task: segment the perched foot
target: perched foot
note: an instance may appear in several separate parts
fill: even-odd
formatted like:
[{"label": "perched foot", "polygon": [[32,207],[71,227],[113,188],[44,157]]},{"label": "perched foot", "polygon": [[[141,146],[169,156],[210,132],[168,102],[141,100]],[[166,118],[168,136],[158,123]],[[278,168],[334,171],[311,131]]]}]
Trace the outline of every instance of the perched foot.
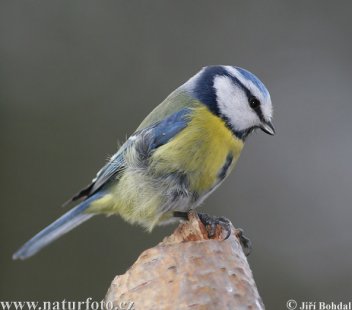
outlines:
[{"label": "perched foot", "polygon": [[[202,223],[206,226],[208,233],[209,238],[214,237],[216,232],[216,226],[219,225],[228,233],[224,239],[224,240],[228,239],[231,234],[231,222],[227,218],[223,217],[210,216],[210,215],[203,213],[198,213],[198,216]],[[244,235],[243,230],[239,228],[235,232],[236,236],[239,240],[242,247],[243,251],[246,256],[249,256],[252,250],[252,244],[250,240]],[[172,214],[176,217],[186,220],[188,219],[189,212],[176,211]]]},{"label": "perched foot", "polygon": [[226,231],[226,235],[224,239],[224,240],[228,239],[231,234],[231,226],[232,226],[231,222],[227,218],[223,217],[212,216],[205,213],[198,213],[198,216],[201,221],[207,229],[209,238],[210,238],[214,237],[216,233],[216,229],[217,225],[221,225],[222,229]]},{"label": "perched foot", "polygon": [[250,240],[243,234],[243,229],[239,228],[237,228],[235,233],[240,242],[241,245],[244,253],[247,256],[249,256],[252,250],[252,244]]},{"label": "perched foot", "polygon": [[[198,216],[200,220],[204,225],[207,229],[209,239],[214,237],[216,233],[216,229],[217,225],[219,225],[227,232],[226,236],[224,240],[228,239],[231,234],[231,226],[232,226],[231,222],[227,218],[223,217],[212,216],[204,213],[197,213]],[[189,212],[186,212],[176,211],[172,214],[176,217],[186,220],[188,220],[188,218]]]},{"label": "perched foot", "polygon": [[216,226],[220,225],[223,230],[226,231],[226,235],[224,239],[225,240],[229,238],[231,234],[231,228],[232,224],[231,224],[230,220],[225,217],[219,216],[215,216],[204,213],[198,213],[198,216],[201,221],[207,229],[208,234],[209,238],[213,238],[215,236],[216,232]]}]

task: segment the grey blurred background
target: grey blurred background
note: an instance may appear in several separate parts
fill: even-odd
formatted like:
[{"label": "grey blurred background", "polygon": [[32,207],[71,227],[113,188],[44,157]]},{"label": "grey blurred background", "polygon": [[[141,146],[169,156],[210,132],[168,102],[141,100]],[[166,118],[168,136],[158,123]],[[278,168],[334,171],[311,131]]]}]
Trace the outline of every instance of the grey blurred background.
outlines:
[{"label": "grey blurred background", "polygon": [[0,137],[1,141],[0,300],[84,300],[89,296],[101,300],[115,275],[125,272],[143,250],[155,245],[175,227],[157,228],[151,235],[125,223],[118,217],[97,217],[64,237],[28,261],[11,261],[11,254],[26,240],[64,212],[60,205],[82,186],[86,185],[121,141],[134,130],[147,113],[175,88],[206,64],[233,64],[249,69],[262,79],[270,91],[275,109],[276,137],[270,137],[259,132],[249,139],[235,172],[220,189],[207,200],[203,209],[208,212],[229,217],[235,225],[243,228],[254,244],[254,250],[249,259],[260,292],[268,309],[284,309],[287,299],[321,301],[340,301],[351,299],[352,275],[352,216],[351,71],[352,40],[351,2],[345,1],[185,1],[0,1]]}]

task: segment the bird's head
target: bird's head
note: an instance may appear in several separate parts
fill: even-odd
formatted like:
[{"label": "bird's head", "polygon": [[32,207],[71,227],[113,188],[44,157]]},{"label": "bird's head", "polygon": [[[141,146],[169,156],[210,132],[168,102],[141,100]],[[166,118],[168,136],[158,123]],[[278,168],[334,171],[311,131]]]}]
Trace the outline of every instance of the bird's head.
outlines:
[{"label": "bird's head", "polygon": [[239,67],[229,66],[209,66],[204,68],[188,81],[185,85],[194,97],[205,105],[215,114],[221,118],[237,137],[243,140],[254,130],[258,128],[262,129],[266,134],[274,135],[275,131],[271,122],[272,116],[272,105],[270,95],[263,83],[254,75],[248,71]]}]

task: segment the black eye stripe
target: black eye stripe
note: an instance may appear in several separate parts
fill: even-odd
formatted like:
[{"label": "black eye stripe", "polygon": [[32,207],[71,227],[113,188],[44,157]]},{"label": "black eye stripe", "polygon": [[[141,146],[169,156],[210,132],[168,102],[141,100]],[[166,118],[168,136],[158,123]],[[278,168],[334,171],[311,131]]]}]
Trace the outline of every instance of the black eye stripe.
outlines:
[{"label": "black eye stripe", "polygon": [[255,112],[258,116],[261,121],[265,120],[264,119],[264,117],[262,111],[260,107],[261,105],[260,100],[253,96],[249,98],[249,104],[250,106]]}]

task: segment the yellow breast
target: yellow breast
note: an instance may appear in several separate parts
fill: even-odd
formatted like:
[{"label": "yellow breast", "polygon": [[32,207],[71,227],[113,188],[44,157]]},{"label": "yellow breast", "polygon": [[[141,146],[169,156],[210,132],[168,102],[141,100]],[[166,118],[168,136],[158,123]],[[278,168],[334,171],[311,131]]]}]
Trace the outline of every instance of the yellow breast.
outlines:
[{"label": "yellow breast", "polygon": [[230,169],[234,167],[234,165],[238,158],[243,147],[243,141],[235,137],[231,131],[226,127],[225,122],[209,111],[207,107],[201,105],[194,109],[190,116],[190,121],[186,129],[181,132],[174,138],[166,144],[158,148],[153,155],[151,163],[152,167],[157,174],[162,174],[176,172],[181,172],[188,176],[190,184],[190,189],[199,193],[206,192],[214,186],[219,181],[219,173],[225,164],[229,154],[233,156],[233,160]]}]

